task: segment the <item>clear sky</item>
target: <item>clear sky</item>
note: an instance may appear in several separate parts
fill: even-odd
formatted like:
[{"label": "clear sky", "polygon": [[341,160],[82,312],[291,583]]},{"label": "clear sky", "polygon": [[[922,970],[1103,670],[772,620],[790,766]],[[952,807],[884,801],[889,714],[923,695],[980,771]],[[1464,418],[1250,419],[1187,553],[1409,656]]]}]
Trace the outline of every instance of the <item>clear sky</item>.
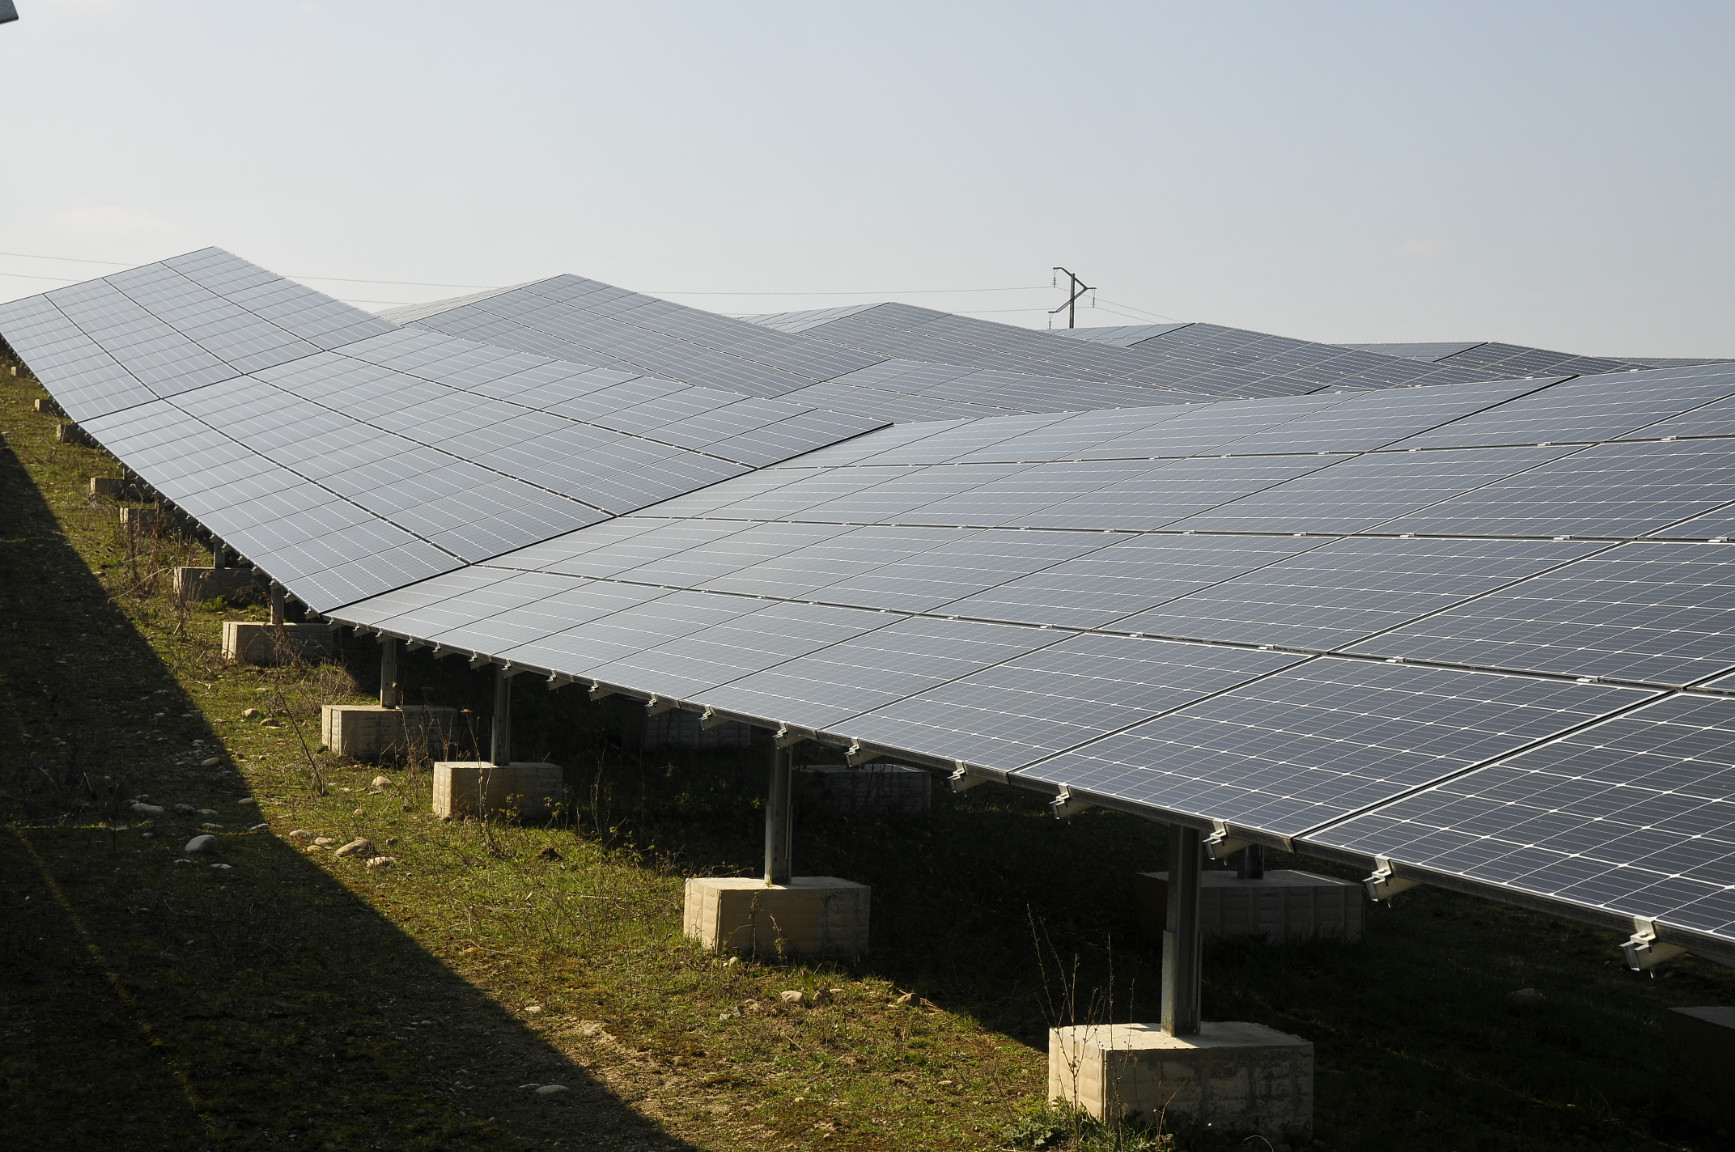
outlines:
[{"label": "clear sky", "polygon": [[897,298],[1041,328],[1058,296],[1049,268],[1067,264],[1101,289],[1081,324],[1193,318],[1330,341],[1502,339],[1591,354],[1735,355],[1735,3],[1471,3],[697,3],[398,0],[17,0],[22,19],[0,30],[0,251],[0,299],[115,270],[34,257],[143,262],[212,243],[345,298],[392,303],[455,295],[461,290],[314,277],[492,286],[570,271],[725,312],[765,311]]}]

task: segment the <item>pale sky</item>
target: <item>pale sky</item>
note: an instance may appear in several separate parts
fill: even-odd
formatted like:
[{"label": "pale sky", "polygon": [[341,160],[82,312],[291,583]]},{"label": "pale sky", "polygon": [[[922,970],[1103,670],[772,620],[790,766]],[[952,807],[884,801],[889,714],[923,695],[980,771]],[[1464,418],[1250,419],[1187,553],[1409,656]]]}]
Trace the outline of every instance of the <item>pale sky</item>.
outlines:
[{"label": "pale sky", "polygon": [[[1597,355],[1735,355],[1735,3],[1467,3],[695,3],[396,0],[16,0],[22,17],[0,35],[0,300],[118,269],[36,256],[142,263],[212,243],[369,308],[571,272],[724,312],[776,311],[893,298],[1040,328],[1061,294],[1049,287],[1051,265],[1066,264],[1101,289],[1080,324],[1197,319],[1328,341],[1499,339]],[[353,284],[321,277],[458,285]]]}]

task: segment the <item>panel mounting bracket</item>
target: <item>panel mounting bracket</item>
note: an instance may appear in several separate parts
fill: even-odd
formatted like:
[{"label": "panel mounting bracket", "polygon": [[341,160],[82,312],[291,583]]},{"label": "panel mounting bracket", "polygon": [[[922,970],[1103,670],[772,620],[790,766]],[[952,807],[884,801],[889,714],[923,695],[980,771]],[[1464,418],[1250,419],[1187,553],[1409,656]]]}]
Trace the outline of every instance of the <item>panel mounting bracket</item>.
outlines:
[{"label": "panel mounting bracket", "polygon": [[593,681],[588,692],[588,698],[594,702],[615,694],[615,689],[606,686],[598,682]]},{"label": "panel mounting bracket", "polygon": [[680,706],[676,701],[664,699],[654,695],[646,701],[647,716],[655,716],[675,710]]},{"label": "panel mounting bracket", "polygon": [[989,782],[986,777],[970,774],[963,762],[955,762],[954,770],[947,779],[952,792],[961,793],[982,784]]},{"label": "panel mounting bracket", "polygon": [[846,761],[849,766],[854,767],[862,765],[880,757],[882,753],[871,748],[865,747],[858,741],[853,741],[846,751]]},{"label": "panel mounting bracket", "polygon": [[700,725],[702,730],[710,730],[730,722],[724,717],[718,715],[713,707],[706,707],[700,718]]},{"label": "panel mounting bracket", "polygon": [[575,683],[575,678],[568,674],[556,672],[552,672],[548,675],[547,682],[550,688],[557,688],[566,686]]},{"label": "panel mounting bracket", "polygon": [[1225,822],[1220,820],[1213,820],[1213,831],[1203,842],[1206,853],[1213,860],[1221,860],[1250,846],[1252,841],[1232,836]]},{"label": "panel mounting bracket", "polygon": [[406,642],[405,647],[405,651],[413,651],[429,647],[428,642],[418,639],[411,639]]},{"label": "panel mounting bracket", "polygon": [[1419,885],[1417,880],[1396,875],[1393,863],[1387,857],[1375,856],[1376,871],[1363,882],[1370,899],[1377,902],[1388,901],[1399,893]]},{"label": "panel mounting bracket", "polygon": [[1051,811],[1056,819],[1064,820],[1096,805],[1086,800],[1073,798],[1068,787],[1063,785],[1050,803]]},{"label": "panel mounting bracket", "polygon": [[1661,941],[1657,937],[1654,921],[1635,917],[1633,922],[1635,930],[1633,935],[1621,945],[1628,967],[1634,971],[1645,971],[1684,954],[1688,949]]},{"label": "panel mounting bracket", "polygon": [[791,729],[786,723],[779,726],[774,736],[774,745],[779,749],[787,749],[810,737],[807,732]]},{"label": "panel mounting bracket", "polygon": [[487,656],[480,654],[474,654],[469,661],[469,666],[472,670],[481,668],[491,662]]}]

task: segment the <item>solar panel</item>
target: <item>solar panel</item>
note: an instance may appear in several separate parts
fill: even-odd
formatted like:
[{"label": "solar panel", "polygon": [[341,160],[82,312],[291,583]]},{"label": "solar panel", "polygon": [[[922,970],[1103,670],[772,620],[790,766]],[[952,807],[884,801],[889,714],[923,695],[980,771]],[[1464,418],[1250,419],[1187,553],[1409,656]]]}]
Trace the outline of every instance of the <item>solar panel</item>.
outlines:
[{"label": "solar panel", "polygon": [[1645,697],[1637,690],[1529,678],[1321,657],[1031,766],[1022,775],[1197,820],[1222,820],[1239,828],[1290,837],[1598,718]]},{"label": "solar panel", "polygon": [[[1568,536],[1631,538],[1650,534],[1725,504],[1735,477],[1735,440],[1655,442],[1611,442],[1592,446],[1382,525],[1382,531],[1445,535]],[[1521,450],[1479,449],[1482,453]]]},{"label": "solar panel", "polygon": [[999,584],[944,605],[946,613],[1024,623],[1096,628],[1327,543],[1325,538],[1259,537],[1159,534],[1093,536],[1103,544],[1093,552]]},{"label": "solar panel", "polygon": [[1705,933],[1735,938],[1735,700],[1676,694],[1310,835],[1309,841],[1472,880],[1486,886],[1606,911],[1620,917],[1642,917]]},{"label": "solar panel", "polygon": [[[1493,592],[1592,552],[1602,546],[1581,542],[1352,538],[1338,539],[1112,623],[1114,630],[1229,642],[1284,646],[1321,651],[1336,649],[1478,596],[1484,604]],[[1481,666],[1508,667],[1508,661],[1497,660]]]},{"label": "solar panel", "polygon": [[826,729],[847,719],[1064,639],[1066,635],[1042,629],[966,621],[892,617],[895,623],[692,697],[694,703],[754,716],[776,715],[791,725],[811,729]]},{"label": "solar panel", "polygon": [[1290,665],[1303,658],[1292,655],[1084,634],[940,685],[835,725],[838,732],[865,742],[918,747],[940,757],[1006,772]]},{"label": "solar panel", "polygon": [[1398,629],[1351,649],[1372,655],[1672,685],[1692,684],[1735,666],[1735,548],[1726,545],[1630,543],[1604,551]]},{"label": "solar panel", "polygon": [[1725,364],[1584,378],[1557,385],[1428,431],[1394,445],[1399,448],[1464,447],[1542,443],[1588,443],[1618,438],[1683,412],[1735,394],[1735,369]]},{"label": "solar panel", "polygon": [[[1408,519],[1393,519],[1488,486],[1493,482],[1568,454],[1569,447],[1439,450],[1422,453],[1374,453],[1353,457],[1316,457],[1317,471],[1176,522],[1173,527],[1200,531],[1352,533],[1374,529],[1460,535],[1482,535],[1488,530],[1468,517],[1429,519],[1427,513]],[[1460,525],[1456,531],[1433,523]]]}]

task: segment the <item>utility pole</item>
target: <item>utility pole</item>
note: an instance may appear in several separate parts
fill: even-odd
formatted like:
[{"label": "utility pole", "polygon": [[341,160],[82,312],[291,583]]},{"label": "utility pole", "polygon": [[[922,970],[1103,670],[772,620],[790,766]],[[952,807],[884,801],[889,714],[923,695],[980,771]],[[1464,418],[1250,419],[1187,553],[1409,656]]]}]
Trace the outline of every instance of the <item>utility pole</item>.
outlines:
[{"label": "utility pole", "polygon": [[1075,315],[1076,301],[1086,293],[1095,291],[1095,287],[1086,285],[1078,275],[1063,267],[1055,266],[1052,271],[1065,273],[1069,278],[1071,291],[1068,301],[1059,307],[1050,311],[1051,316],[1065,309],[1068,316],[1068,328],[1075,328]]}]

